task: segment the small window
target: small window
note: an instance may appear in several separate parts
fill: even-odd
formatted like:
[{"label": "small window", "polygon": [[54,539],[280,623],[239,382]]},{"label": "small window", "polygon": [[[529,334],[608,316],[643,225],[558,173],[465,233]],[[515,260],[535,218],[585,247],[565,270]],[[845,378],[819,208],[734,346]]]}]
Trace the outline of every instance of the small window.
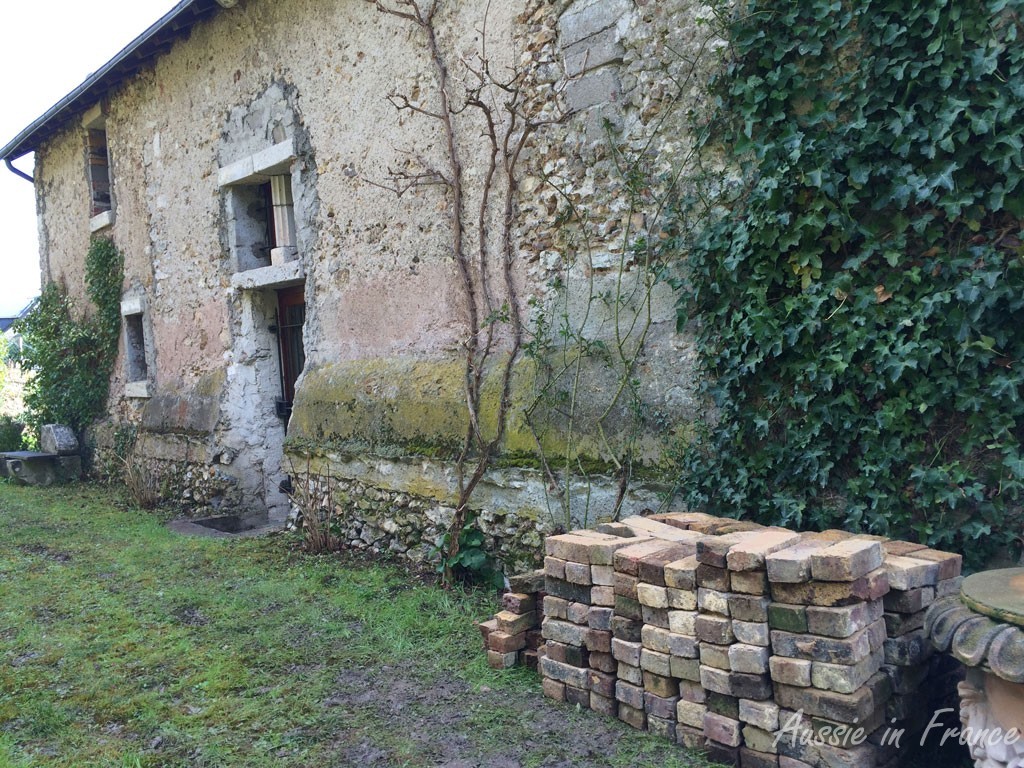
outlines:
[{"label": "small window", "polygon": [[295,159],[294,144],[289,140],[221,168],[219,174],[219,183],[227,193],[229,221],[228,236],[236,272],[282,265],[295,260],[297,256],[296,222],[291,168]]},{"label": "small window", "polygon": [[112,176],[106,128],[106,119],[101,105],[97,105],[83,116],[86,139],[86,173],[90,199],[90,230],[95,232],[113,224]]},{"label": "small window", "polygon": [[150,377],[152,353],[152,343],[149,339],[145,317],[145,301],[143,297],[122,299],[121,310],[125,332],[125,376],[127,380],[125,390],[126,397],[151,397]]},{"label": "small window", "polygon": [[145,352],[145,340],[141,313],[125,317],[127,366],[128,372],[128,380],[132,382],[148,380],[148,367]]}]

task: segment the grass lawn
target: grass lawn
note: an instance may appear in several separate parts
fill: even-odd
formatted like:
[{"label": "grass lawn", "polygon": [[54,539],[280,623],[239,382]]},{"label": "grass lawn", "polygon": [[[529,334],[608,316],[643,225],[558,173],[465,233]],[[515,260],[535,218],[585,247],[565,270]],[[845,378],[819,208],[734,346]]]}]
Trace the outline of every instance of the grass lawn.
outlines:
[{"label": "grass lawn", "polygon": [[473,622],[494,613],[496,600],[492,594],[443,590],[416,580],[403,565],[361,565],[333,556],[308,556],[297,551],[298,539],[287,535],[229,541],[183,537],[168,530],[156,514],[129,509],[111,489],[90,486],[34,490],[0,483],[0,766],[246,766],[497,766],[614,766],[674,768],[707,765],[702,758],[598,715],[544,700],[536,677],[522,670],[500,673],[487,669]]}]

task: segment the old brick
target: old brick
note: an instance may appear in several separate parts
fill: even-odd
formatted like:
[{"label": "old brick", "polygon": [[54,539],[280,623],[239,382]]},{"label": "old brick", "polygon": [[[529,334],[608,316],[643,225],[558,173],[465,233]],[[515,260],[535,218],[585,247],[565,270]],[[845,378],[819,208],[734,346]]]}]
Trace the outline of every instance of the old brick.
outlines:
[{"label": "old brick", "polygon": [[669,542],[652,539],[647,539],[622,547],[616,550],[613,557],[614,571],[636,577],[639,576],[640,563],[642,559],[655,555],[660,552],[673,549],[674,545]]},{"label": "old brick", "polygon": [[695,631],[696,619],[698,615],[696,611],[669,611],[668,616],[670,631],[677,634],[695,636]]},{"label": "old brick", "polygon": [[615,597],[613,587],[607,586],[593,586],[590,592],[591,596],[590,601],[592,605],[607,607],[614,607]]},{"label": "old brick", "polygon": [[546,595],[543,601],[544,613],[545,617],[556,619],[567,620],[568,601],[551,595]]},{"label": "old brick", "polygon": [[807,631],[813,634],[839,638],[849,637],[882,617],[883,605],[881,600],[871,601],[842,607],[834,607],[808,606],[806,610],[807,620]]},{"label": "old brick", "polygon": [[638,642],[628,642],[617,638],[613,638],[611,652],[614,658],[619,661],[639,668],[642,645]]},{"label": "old brick", "polygon": [[614,698],[603,696],[592,690],[590,692],[590,700],[589,707],[594,711],[607,716],[614,717],[617,715],[617,703]]},{"label": "old brick", "polygon": [[764,570],[766,556],[796,543],[800,540],[801,535],[778,529],[766,529],[753,536],[736,544],[728,550],[726,561],[727,567],[732,571],[745,571]]},{"label": "old brick", "polygon": [[493,650],[487,650],[487,660],[489,667],[500,670],[504,669],[508,669],[516,666],[518,659],[518,655],[515,651],[504,653]]},{"label": "old brick", "polygon": [[585,689],[588,684],[589,669],[577,667],[562,663],[547,657],[541,660],[541,669],[544,676],[577,688]]},{"label": "old brick", "polygon": [[883,598],[885,610],[894,613],[916,613],[925,609],[933,603],[936,597],[936,589],[932,587],[923,587],[904,591],[898,590],[891,591]]},{"label": "old brick", "polygon": [[699,645],[695,638],[691,636],[670,633],[668,637],[669,653],[673,656],[677,656],[685,658],[697,658],[699,654]]},{"label": "old brick", "polygon": [[637,586],[637,590],[638,600],[641,605],[657,608],[668,609],[668,599],[666,587],[640,582]]},{"label": "old brick", "polygon": [[615,615],[634,620],[642,620],[643,616],[641,604],[637,601],[621,595],[615,595],[614,611]]},{"label": "old brick", "polygon": [[881,649],[885,638],[884,623],[877,621],[846,639],[830,638],[772,630],[772,651],[777,655],[835,664],[855,664],[866,658],[874,651]]},{"label": "old brick", "polygon": [[769,673],[769,648],[737,643],[728,647],[728,657],[732,671],[760,675]]},{"label": "old brick", "polygon": [[698,728],[676,723],[676,743],[685,749],[694,750],[702,749],[705,742],[705,738],[703,732],[703,726]]},{"label": "old brick", "polygon": [[509,577],[509,588],[512,593],[528,594],[532,595],[544,591],[545,574],[542,568],[518,574]]},{"label": "old brick", "polygon": [[595,692],[602,696],[613,698],[615,694],[615,689],[616,679],[614,675],[608,674],[597,670],[591,669],[588,675],[588,687],[591,692]]},{"label": "old brick", "polygon": [[700,685],[698,681],[680,680],[679,685],[679,696],[683,699],[695,703],[703,704],[706,700],[706,693]]},{"label": "old brick", "polygon": [[680,699],[676,705],[676,718],[679,723],[695,728],[703,728],[703,719],[707,709],[705,705]]},{"label": "old brick", "polygon": [[526,631],[534,627],[537,623],[537,614],[532,611],[528,613],[520,615],[515,614],[508,611],[502,611],[495,615],[495,619],[497,622],[497,630],[505,633],[509,635],[515,635]]},{"label": "old brick", "polygon": [[744,745],[750,749],[754,750],[758,753],[766,753],[771,755],[777,752],[777,748],[774,734],[750,724],[745,724],[742,728],[742,733]]},{"label": "old brick", "polygon": [[544,695],[556,701],[565,701],[565,684],[551,678],[546,677],[542,679],[542,690]]},{"label": "old brick", "polygon": [[762,596],[732,595],[730,599],[730,616],[736,620],[748,622],[768,622],[768,607],[771,601],[767,598]]},{"label": "old brick", "polygon": [[746,746],[742,746],[739,750],[740,758],[740,764],[742,768],[779,768],[779,756],[776,754],[761,752]]},{"label": "old brick", "polygon": [[626,664],[619,662],[617,669],[617,675],[618,679],[642,687],[643,683],[643,672],[639,667]]},{"label": "old brick", "polygon": [[588,626],[594,629],[610,631],[612,619],[614,614],[611,608],[594,606],[589,608],[587,622]]},{"label": "old brick", "polygon": [[548,618],[543,621],[542,630],[545,639],[551,641],[577,646],[582,646],[583,642],[584,632],[586,628],[583,626],[560,620]]},{"label": "old brick", "polygon": [[888,556],[885,560],[884,566],[888,574],[889,582],[892,589],[905,590],[929,586],[935,586],[938,581],[939,564],[925,560],[915,559],[911,556]]},{"label": "old brick", "polygon": [[566,702],[570,704],[589,708],[590,704],[590,692],[586,689],[573,686],[566,684]]},{"label": "old brick", "polygon": [[609,674],[614,675],[617,669],[617,662],[611,653],[597,652],[591,652],[589,655],[589,667]]},{"label": "old brick", "polygon": [[886,628],[887,635],[891,637],[899,637],[913,631],[920,629],[924,626],[924,622],[925,612],[920,612],[915,614],[905,614],[885,613],[883,617]]},{"label": "old brick", "polygon": [[858,602],[875,600],[884,596],[890,589],[889,574],[885,568],[880,568],[853,582],[831,582],[813,581],[799,584],[771,583],[772,598],[779,603],[814,605],[829,607],[848,605]]},{"label": "old brick", "polygon": [[494,651],[501,653],[508,653],[518,651],[526,647],[526,633],[524,632],[514,635],[510,635],[499,630],[496,630],[490,634],[488,641],[488,649]]},{"label": "old brick", "polygon": [[583,625],[588,623],[589,613],[591,607],[588,603],[582,602],[573,602],[568,605],[567,613],[568,619],[571,623]]},{"label": "old brick", "polygon": [[534,595],[509,592],[503,595],[502,599],[502,603],[504,610],[521,615],[535,611],[537,603]]},{"label": "old brick", "polygon": [[700,666],[699,659],[695,658],[688,658],[676,656],[670,656],[670,670],[672,677],[682,681],[700,682]]},{"label": "old brick", "polygon": [[624,596],[634,600],[637,600],[637,584],[640,582],[638,578],[625,573],[615,572],[613,582],[614,594]]},{"label": "old brick", "polygon": [[497,630],[497,619],[492,619],[484,622],[480,622],[477,626],[486,645],[486,643],[490,633]]},{"label": "old brick", "polygon": [[619,538],[592,531],[574,532],[552,536],[548,536],[545,540],[545,554],[550,557],[573,562],[590,564],[590,547],[597,543],[608,541],[617,542]]},{"label": "old brick", "polygon": [[704,732],[708,739],[727,746],[738,747],[741,742],[741,725],[739,721],[726,718],[711,712],[706,712],[704,718]]},{"label": "old brick", "polygon": [[776,655],[769,658],[770,671],[773,681],[790,686],[803,687],[811,687],[811,680],[812,662],[805,660],[786,657]]},{"label": "old brick", "polygon": [[558,579],[549,577],[546,581],[546,590],[548,594],[565,600],[569,602],[580,602],[585,603],[589,602],[591,591],[588,587],[569,583],[563,579]]},{"label": "old brick", "polygon": [[729,654],[729,646],[716,645],[711,643],[703,642],[699,644],[699,653],[701,665],[727,671],[731,670],[731,666]]},{"label": "old brick", "polygon": [[657,717],[663,719],[674,721],[676,716],[676,705],[679,700],[678,697],[665,697],[659,696],[646,690],[644,696],[645,710],[649,716]]},{"label": "old brick", "polygon": [[944,552],[932,549],[921,549],[906,555],[911,559],[917,559],[935,563],[937,567],[937,580],[945,580],[953,578],[961,575],[963,557],[959,554]]},{"label": "old brick", "polygon": [[883,555],[882,547],[878,542],[859,539],[847,539],[812,554],[811,559],[812,578],[816,580],[832,582],[836,581],[849,582],[865,576],[882,565]]},{"label": "old brick", "polygon": [[818,539],[805,539],[795,545],[785,549],[769,554],[766,558],[767,573],[769,581],[783,583],[803,583],[811,580],[811,559],[812,555],[830,545],[829,542]]},{"label": "old brick", "polygon": [[730,594],[707,588],[699,588],[697,591],[697,604],[701,613],[708,613],[717,614],[723,616],[730,616]]},{"label": "old brick", "polygon": [[801,710],[812,716],[818,716],[844,723],[852,723],[865,721],[872,716],[876,708],[883,705],[884,701],[876,701],[872,688],[866,685],[851,694],[844,694],[820,690],[813,688],[801,688],[775,684],[775,701],[782,707],[795,710]]},{"label": "old brick", "polygon": [[678,544],[640,557],[638,565],[638,576],[641,581],[658,586],[666,586],[664,571],[666,565],[670,563],[693,554],[693,546]]},{"label": "old brick", "polygon": [[740,698],[738,716],[741,721],[755,726],[765,731],[774,732],[779,728],[779,707],[772,701],[756,701]]},{"label": "old brick", "polygon": [[734,641],[734,637],[729,619],[723,617],[702,615],[698,615],[695,622],[695,635],[698,640],[719,645],[728,645]]},{"label": "old brick", "polygon": [[738,719],[739,715],[739,699],[733,696],[728,695],[712,691],[706,691],[706,704],[707,710],[731,719]]},{"label": "old brick", "polygon": [[854,665],[840,665],[817,662],[812,662],[812,684],[815,688],[842,693],[853,693],[862,686],[881,668],[883,656],[881,651],[877,651]]},{"label": "old brick", "polygon": [[666,629],[650,625],[644,625],[641,634],[643,647],[663,653],[670,653],[670,632]]},{"label": "old brick", "polygon": [[768,622],[749,622],[733,620],[732,625],[733,634],[738,642],[753,645],[766,647],[770,646],[770,631]]},{"label": "old brick", "polygon": [[641,608],[641,618],[645,624],[651,624],[660,627],[669,628],[669,612],[667,608],[658,608],[642,605]]},{"label": "old brick", "polygon": [[664,568],[664,575],[666,586],[682,590],[693,591],[696,587],[696,571],[698,564],[696,556],[692,556],[667,563]]},{"label": "old brick", "polygon": [[608,586],[614,586],[615,571],[612,565],[591,565],[591,582],[593,585]]},{"label": "old brick", "polygon": [[768,675],[756,675],[734,672],[728,672],[710,667],[702,666],[700,672],[700,682],[707,690],[739,698],[744,698],[758,700],[769,699],[772,695],[772,686]]},{"label": "old brick", "polygon": [[903,556],[919,550],[927,549],[926,545],[911,542],[901,541],[887,541],[882,544],[883,550],[885,555]]},{"label": "old brick", "polygon": [[551,578],[565,580],[565,569],[566,561],[562,559],[549,556],[546,556],[544,560],[544,569],[546,577],[545,588],[546,590],[547,578]]},{"label": "old brick", "polygon": [[731,589],[731,573],[726,569],[713,566],[702,563],[697,566],[695,573],[695,581],[698,587],[702,586],[708,588],[728,593]]},{"label": "old brick", "polygon": [[640,666],[643,670],[667,677],[671,674],[670,669],[670,657],[667,653],[663,653],[644,648],[641,653]]},{"label": "old brick", "polygon": [[769,585],[766,572],[762,570],[755,571],[731,572],[730,578],[731,590],[735,593],[739,593],[757,596],[767,595],[769,592]]},{"label": "old brick", "polygon": [[667,698],[678,696],[678,681],[672,677],[647,670],[643,670],[643,685],[645,692],[649,692],[662,697]]},{"label": "old brick", "polygon": [[639,730],[645,730],[647,725],[646,714],[642,708],[635,708],[625,704],[620,703],[618,707],[618,719]]},{"label": "old brick", "polygon": [[588,586],[592,585],[591,574],[591,566],[588,564],[567,561],[565,567],[565,578],[569,583]]},{"label": "old brick", "polygon": [[643,623],[641,621],[613,614],[611,621],[611,629],[613,637],[632,642],[640,642]]},{"label": "old brick", "polygon": [[654,716],[653,714],[648,714],[647,723],[648,730],[651,735],[673,741],[675,740],[675,730],[676,724],[674,719],[668,719]]},{"label": "old brick", "polygon": [[885,663],[896,666],[909,666],[921,664],[933,655],[934,649],[928,636],[922,628],[908,633],[900,637],[885,639],[883,647]]},{"label": "old brick", "polygon": [[697,609],[697,597],[694,591],[671,588],[666,588],[668,600],[668,608],[675,610],[687,610],[692,611]]},{"label": "old brick", "polygon": [[619,680],[616,684],[616,699],[620,702],[624,703],[632,707],[640,709],[644,708],[644,689],[640,686],[633,685]]},{"label": "old brick", "polygon": [[948,596],[959,595],[962,585],[963,577],[956,577],[951,579],[939,580],[935,586],[935,598],[937,599]]},{"label": "old brick", "polygon": [[806,633],[808,628],[806,606],[780,603],[772,603],[768,609],[768,623],[771,628],[796,633]]},{"label": "old brick", "polygon": [[726,568],[728,551],[736,542],[727,537],[708,537],[702,539],[698,542],[696,556],[699,563],[722,569]]},{"label": "old brick", "polygon": [[592,566],[614,566],[614,553],[620,549],[650,540],[647,536],[641,536],[625,537],[614,535],[609,538],[590,544],[590,562]]},{"label": "old brick", "polygon": [[611,646],[612,636],[610,631],[605,631],[588,628],[583,632],[583,643],[589,652],[596,652],[611,653]]}]

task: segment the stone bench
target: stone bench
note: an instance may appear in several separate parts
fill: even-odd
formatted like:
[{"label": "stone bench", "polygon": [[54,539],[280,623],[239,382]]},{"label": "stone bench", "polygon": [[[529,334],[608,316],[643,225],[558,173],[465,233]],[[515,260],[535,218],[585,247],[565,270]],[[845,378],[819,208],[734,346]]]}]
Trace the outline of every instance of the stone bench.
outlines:
[{"label": "stone bench", "polygon": [[43,425],[40,434],[40,444],[42,451],[20,451],[0,452],[0,477],[5,477],[25,484],[46,486],[78,481],[82,474],[82,464],[78,440],[70,428],[60,425]]}]

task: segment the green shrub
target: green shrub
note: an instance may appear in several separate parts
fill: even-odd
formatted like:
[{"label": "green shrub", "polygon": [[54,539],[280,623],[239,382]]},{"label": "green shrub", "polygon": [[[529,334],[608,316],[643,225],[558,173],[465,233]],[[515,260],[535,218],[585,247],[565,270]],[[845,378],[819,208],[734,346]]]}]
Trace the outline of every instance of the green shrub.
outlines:
[{"label": "green shrub", "polygon": [[25,347],[20,356],[21,365],[34,374],[27,383],[25,395],[28,423],[35,429],[46,423],[66,424],[79,433],[104,411],[109,388],[109,380],[116,357],[120,324],[120,295],[123,278],[123,258],[110,241],[94,237],[86,258],[86,290],[94,308],[89,314],[76,307],[63,288],[55,283],[46,285],[28,315],[17,322],[17,330],[24,335]]},{"label": "green shrub", "polygon": [[23,435],[25,424],[13,417],[7,416],[0,416],[0,452],[21,450],[24,448]]},{"label": "green shrub", "polygon": [[681,319],[700,319],[700,346],[719,420],[689,452],[686,488],[691,503],[798,527],[839,527],[913,539],[963,552],[976,567],[1020,529],[1024,425],[1021,371],[1024,359],[1024,181],[1024,45],[1020,44],[1022,0],[983,0],[977,3],[809,0],[759,0],[742,5],[728,29],[731,56],[715,87],[720,108],[713,130],[715,144],[742,160],[736,196],[721,200],[692,245]]}]

